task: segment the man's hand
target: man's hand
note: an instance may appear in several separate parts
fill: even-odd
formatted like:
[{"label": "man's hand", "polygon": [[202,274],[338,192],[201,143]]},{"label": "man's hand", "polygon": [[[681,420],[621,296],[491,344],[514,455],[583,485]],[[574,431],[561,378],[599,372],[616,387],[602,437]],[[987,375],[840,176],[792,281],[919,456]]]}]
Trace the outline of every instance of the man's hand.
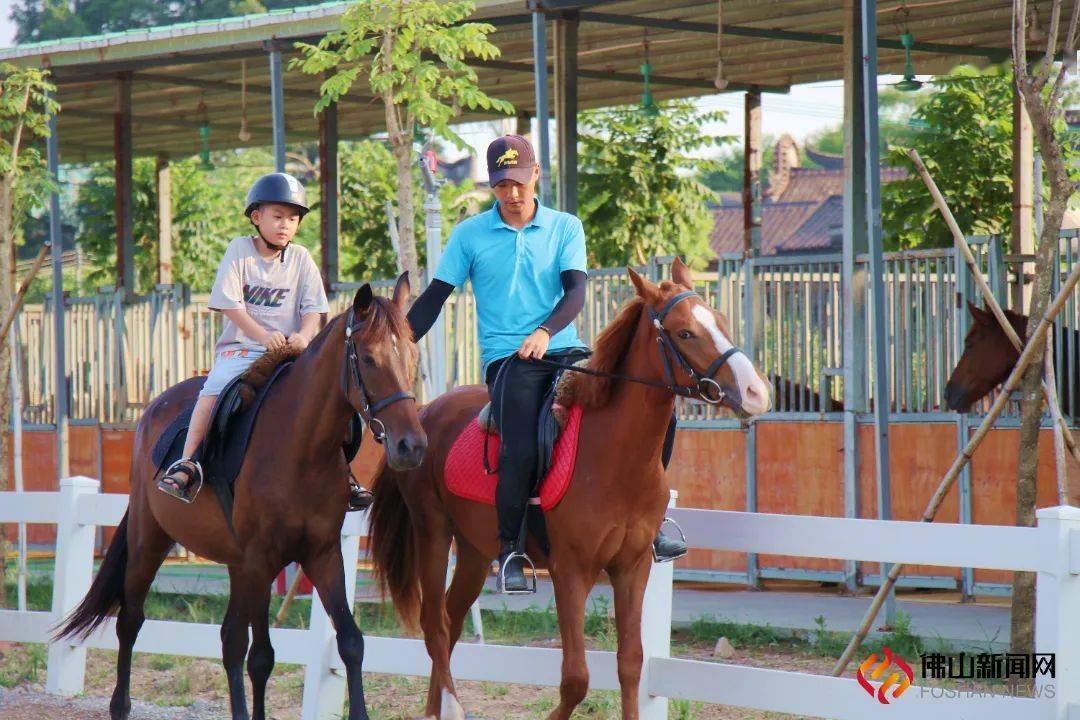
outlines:
[{"label": "man's hand", "polygon": [[291,348],[297,352],[301,352],[309,345],[309,338],[301,332],[296,332],[289,336],[287,342],[290,348]]},{"label": "man's hand", "polygon": [[278,350],[286,345],[287,341],[284,335],[278,331],[271,332],[266,332],[262,337],[261,342],[268,351]]},{"label": "man's hand", "polygon": [[532,358],[541,359],[545,354],[549,344],[550,338],[549,334],[543,329],[537,329],[524,340],[517,353],[521,358],[528,359]]}]

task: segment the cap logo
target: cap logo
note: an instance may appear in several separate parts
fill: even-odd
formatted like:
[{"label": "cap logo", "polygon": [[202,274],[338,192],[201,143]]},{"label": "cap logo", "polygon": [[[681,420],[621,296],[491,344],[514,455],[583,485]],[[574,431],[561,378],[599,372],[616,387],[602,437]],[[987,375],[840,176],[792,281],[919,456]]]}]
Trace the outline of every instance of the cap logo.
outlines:
[{"label": "cap logo", "polygon": [[517,150],[511,148],[506,150],[495,162],[496,166],[500,167],[513,165],[517,165],[519,153]]}]

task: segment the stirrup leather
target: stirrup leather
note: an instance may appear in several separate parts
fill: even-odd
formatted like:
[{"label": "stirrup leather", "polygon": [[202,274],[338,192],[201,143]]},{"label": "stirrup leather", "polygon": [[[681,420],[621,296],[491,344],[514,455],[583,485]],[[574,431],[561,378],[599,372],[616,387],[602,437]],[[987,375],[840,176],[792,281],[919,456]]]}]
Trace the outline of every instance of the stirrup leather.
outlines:
[{"label": "stirrup leather", "polygon": [[163,478],[170,475],[179,468],[183,471],[188,470],[182,467],[184,463],[190,464],[195,470],[195,475],[193,476],[188,472],[189,479],[181,489],[178,496],[159,487],[165,493],[189,505],[194,502],[203,485],[203,470],[200,463],[197,460],[185,458],[181,458],[170,465],[164,473]]},{"label": "stirrup leather", "polygon": [[[509,554],[499,568],[496,580],[496,591],[502,594],[513,595],[522,595],[535,594],[537,591],[536,569],[534,564],[527,554],[523,552],[516,551]],[[528,566],[530,572],[524,573],[524,567],[522,573],[526,575],[526,584],[531,574],[531,587],[524,590],[507,590],[505,587],[505,570],[510,561],[520,557]]]},{"label": "stirrup leather", "polygon": [[[660,526],[658,538],[663,536],[663,526],[669,523],[674,526],[679,534],[680,541],[685,545],[686,541],[685,533],[675,520],[665,517]],[[688,553],[685,551],[680,555],[673,557],[659,557],[656,551],[656,544],[655,540],[652,546],[654,562],[659,563],[671,562],[684,556]]]}]

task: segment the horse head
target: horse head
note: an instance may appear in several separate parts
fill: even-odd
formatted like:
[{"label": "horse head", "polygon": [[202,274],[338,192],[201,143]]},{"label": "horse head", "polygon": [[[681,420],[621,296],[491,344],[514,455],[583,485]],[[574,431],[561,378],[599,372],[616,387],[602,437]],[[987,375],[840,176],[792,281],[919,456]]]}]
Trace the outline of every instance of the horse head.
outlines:
[{"label": "horse head", "polygon": [[408,272],[399,276],[392,299],[375,296],[369,283],[358,289],[343,326],[345,349],[345,366],[343,370],[343,386],[348,402],[367,422],[378,440],[385,445],[388,465],[397,471],[418,467],[427,448],[427,436],[420,423],[415,399],[411,392],[415,377],[419,352],[405,317],[410,295]]},{"label": "horse head", "polygon": [[741,416],[756,416],[768,411],[772,402],[769,384],[747,356],[738,349],[733,342],[728,321],[724,315],[707,304],[695,293],[692,271],[677,257],[672,267],[672,281],[665,281],[657,285],[628,268],[637,293],[651,312],[658,339],[666,333],[676,356],[672,368],[680,385],[697,386],[706,401],[722,403]]},{"label": "horse head", "polygon": [[[992,313],[968,302],[968,309],[974,321],[971,325],[965,338],[963,352],[945,387],[946,404],[949,409],[965,412],[994,388],[1006,380],[1019,358],[1019,354]],[[1024,338],[1026,334],[1027,317],[1010,310],[1004,310],[1006,317],[1020,338]]]}]

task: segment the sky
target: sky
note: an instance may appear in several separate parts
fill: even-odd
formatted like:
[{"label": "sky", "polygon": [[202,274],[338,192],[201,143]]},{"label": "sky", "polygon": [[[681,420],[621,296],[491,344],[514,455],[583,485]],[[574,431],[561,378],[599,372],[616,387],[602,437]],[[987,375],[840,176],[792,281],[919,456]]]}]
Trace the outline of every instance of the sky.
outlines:
[{"label": "sky", "polygon": [[0,48],[9,47],[14,43],[14,38],[16,29],[14,24],[10,19],[11,8],[14,4],[14,0],[0,0]]}]

